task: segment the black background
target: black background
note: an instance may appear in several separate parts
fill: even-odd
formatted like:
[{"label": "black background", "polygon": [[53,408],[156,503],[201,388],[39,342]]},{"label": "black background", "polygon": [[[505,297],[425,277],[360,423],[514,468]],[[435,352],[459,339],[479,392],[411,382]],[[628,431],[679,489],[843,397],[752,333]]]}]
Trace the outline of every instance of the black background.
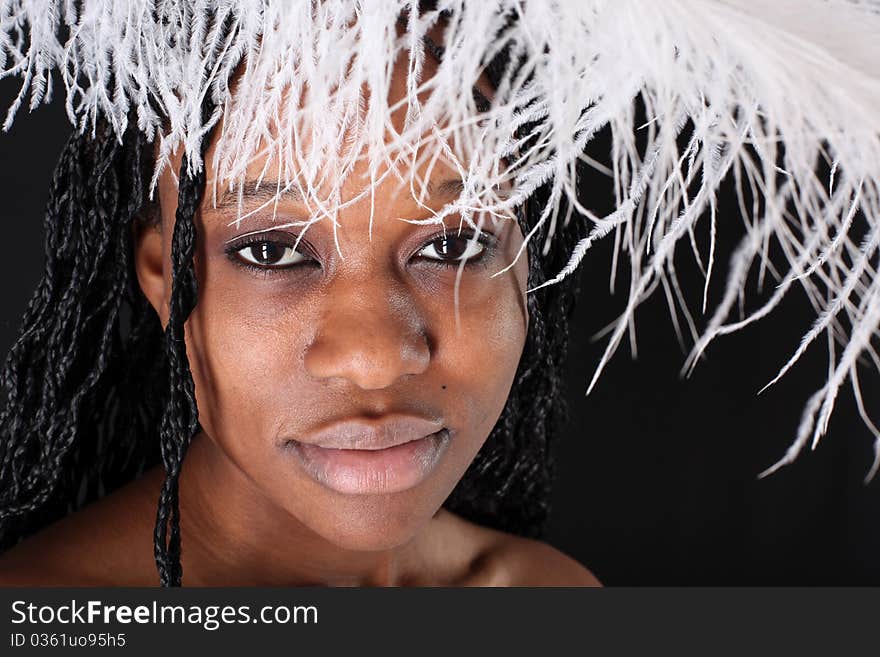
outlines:
[{"label": "black background", "polygon": [[[756,394],[788,358],[816,316],[798,289],[770,318],[713,344],[689,380],[678,376],[685,354],[676,338],[662,291],[641,307],[637,315],[638,359],[631,358],[628,341],[623,343],[589,398],[583,395],[606,342],[589,338],[615,318],[625,303],[626,280],[610,296],[608,282],[610,241],[587,258],[581,269],[583,287],[574,324],[567,384],[573,420],[558,443],[558,474],[549,542],[580,560],[607,585],[800,584],[880,584],[880,477],[866,487],[862,482],[873,461],[873,438],[858,417],[848,384],[841,392],[828,434],[813,452],[807,450],[794,464],[761,481],[756,475],[781,457],[793,439],[804,403],[827,375],[827,359],[820,343],[779,383],[760,396]],[[59,101],[28,114],[25,106],[10,133],[0,133],[0,226],[4,248],[0,263],[0,349],[5,354],[14,339],[22,313],[42,271],[42,216],[53,165],[71,128]],[[728,251],[743,231],[738,217],[722,214],[719,218],[719,254],[710,304],[718,299]],[[703,280],[685,252],[679,271],[698,324]],[[870,412],[880,417],[880,384],[865,371],[862,391]],[[0,81],[0,111],[5,112],[18,88],[16,82]]]}]

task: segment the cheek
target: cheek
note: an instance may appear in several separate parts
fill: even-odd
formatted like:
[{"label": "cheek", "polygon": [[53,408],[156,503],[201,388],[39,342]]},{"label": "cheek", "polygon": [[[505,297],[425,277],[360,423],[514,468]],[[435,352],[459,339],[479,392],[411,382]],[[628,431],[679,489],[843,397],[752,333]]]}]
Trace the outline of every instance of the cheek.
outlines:
[{"label": "cheek", "polygon": [[461,325],[460,330],[456,329],[450,288],[447,320],[444,324],[438,361],[456,384],[448,389],[461,397],[461,406],[469,410],[466,426],[473,427],[473,434],[479,438],[474,454],[490,432],[501,413],[510,392],[525,343],[529,320],[525,291],[527,287],[528,261],[525,252],[511,269],[493,279],[487,277],[505,267],[514,260],[521,241],[508,238],[504,248],[495,259],[484,279],[462,287],[459,300]]},{"label": "cheek", "polygon": [[459,425],[466,428],[476,442],[474,454],[488,435],[500,415],[510,391],[525,341],[527,326],[527,313],[521,291],[512,272],[496,279],[482,291],[462,287],[459,308],[460,326],[456,327],[453,302],[450,295],[447,313],[434,324],[439,327],[435,365],[439,371],[438,376],[447,386],[443,392],[464,413]]},{"label": "cheek", "polygon": [[291,407],[302,387],[301,368],[297,366],[295,355],[302,352],[310,315],[308,311],[279,304],[270,299],[251,294],[231,276],[202,282],[199,303],[190,319],[187,338],[201,423],[207,433],[233,453],[249,446],[255,441],[273,437],[278,433],[278,413],[284,409],[287,415],[298,414],[301,409]]}]

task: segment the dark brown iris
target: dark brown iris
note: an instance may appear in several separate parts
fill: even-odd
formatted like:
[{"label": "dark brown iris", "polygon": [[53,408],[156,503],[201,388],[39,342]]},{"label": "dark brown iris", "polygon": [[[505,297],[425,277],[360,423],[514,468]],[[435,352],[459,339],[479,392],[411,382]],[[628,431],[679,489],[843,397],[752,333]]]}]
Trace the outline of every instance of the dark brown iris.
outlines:
[{"label": "dark brown iris", "polygon": [[270,242],[260,242],[249,247],[251,257],[259,264],[269,266],[278,263],[284,256],[287,247],[281,244]]}]

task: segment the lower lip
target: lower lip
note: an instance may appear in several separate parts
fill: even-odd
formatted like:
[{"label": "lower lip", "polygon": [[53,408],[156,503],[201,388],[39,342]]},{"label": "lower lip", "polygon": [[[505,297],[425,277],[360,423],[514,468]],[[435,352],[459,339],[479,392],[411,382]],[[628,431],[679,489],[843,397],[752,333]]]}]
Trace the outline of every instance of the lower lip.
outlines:
[{"label": "lower lip", "polygon": [[399,492],[415,486],[426,478],[437,465],[449,442],[450,432],[446,428],[423,438],[392,447],[378,450],[348,449],[333,449],[320,447],[292,440],[288,443],[306,470],[316,481],[338,492],[349,494],[370,494]]}]

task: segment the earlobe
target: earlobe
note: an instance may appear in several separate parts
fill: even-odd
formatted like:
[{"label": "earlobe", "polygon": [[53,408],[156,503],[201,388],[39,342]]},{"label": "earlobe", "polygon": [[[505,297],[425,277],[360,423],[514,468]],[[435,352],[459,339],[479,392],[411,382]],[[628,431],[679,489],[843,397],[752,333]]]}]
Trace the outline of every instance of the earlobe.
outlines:
[{"label": "earlobe", "polygon": [[163,249],[164,245],[163,234],[157,226],[144,226],[134,229],[133,236],[134,264],[140,288],[157,313],[164,328],[167,323],[169,313],[166,290]]}]

